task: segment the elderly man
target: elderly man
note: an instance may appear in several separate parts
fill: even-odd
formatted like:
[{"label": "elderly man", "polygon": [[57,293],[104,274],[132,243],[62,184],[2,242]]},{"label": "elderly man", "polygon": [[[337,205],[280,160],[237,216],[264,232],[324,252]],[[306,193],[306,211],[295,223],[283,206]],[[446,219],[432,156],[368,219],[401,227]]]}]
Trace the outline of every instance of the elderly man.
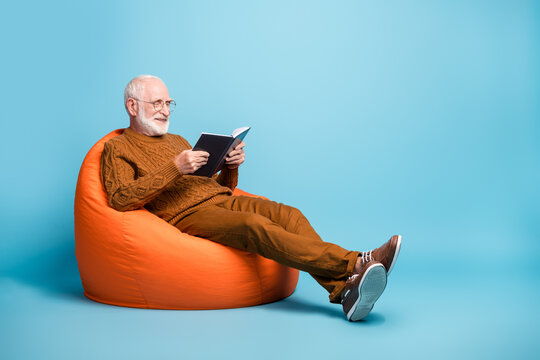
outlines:
[{"label": "elderly man", "polygon": [[335,244],[322,241],[301,212],[295,208],[263,199],[231,195],[238,182],[238,168],[245,160],[244,143],[240,144],[228,154],[224,170],[210,178],[191,175],[207,162],[209,154],[203,151],[193,151],[189,143],[181,136],[168,133],[169,117],[175,106],[163,81],[155,76],[141,75],[130,81],[125,90],[124,98],[125,106],[130,118],[130,127],[121,135],[110,140],[105,144],[101,162],[101,175],[110,206],[120,211],[127,211],[143,207],[186,233],[236,248],[256,253],[280,263],[310,273],[329,293],[330,302],[341,303],[348,320],[357,321],[367,316],[386,287],[387,275],[392,270],[400,249],[401,236],[396,235],[379,248],[367,252],[349,251]]}]

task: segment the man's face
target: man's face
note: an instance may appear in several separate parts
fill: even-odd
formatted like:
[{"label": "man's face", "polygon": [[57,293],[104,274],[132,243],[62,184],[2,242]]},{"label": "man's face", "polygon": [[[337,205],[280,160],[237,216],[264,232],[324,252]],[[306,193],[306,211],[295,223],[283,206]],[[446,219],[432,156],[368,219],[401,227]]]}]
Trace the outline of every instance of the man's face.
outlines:
[{"label": "man's face", "polygon": [[167,133],[169,125],[169,120],[170,110],[164,103],[160,110],[155,110],[153,103],[159,100],[165,102],[170,100],[168,89],[162,81],[155,79],[144,80],[140,102],[138,100],[138,110],[139,110],[135,119],[146,135],[151,136],[159,136]]}]

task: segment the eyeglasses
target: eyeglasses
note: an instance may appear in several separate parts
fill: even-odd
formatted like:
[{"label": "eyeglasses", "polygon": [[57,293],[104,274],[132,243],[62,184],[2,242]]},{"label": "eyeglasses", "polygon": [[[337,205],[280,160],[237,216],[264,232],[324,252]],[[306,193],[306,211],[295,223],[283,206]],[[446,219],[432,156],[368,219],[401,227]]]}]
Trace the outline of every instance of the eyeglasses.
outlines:
[{"label": "eyeglasses", "polygon": [[151,104],[153,105],[155,111],[160,111],[162,110],[164,105],[166,105],[170,112],[174,111],[176,106],[176,102],[174,100],[170,100],[166,101],[160,99],[152,102],[142,100],[134,98],[135,100]]}]

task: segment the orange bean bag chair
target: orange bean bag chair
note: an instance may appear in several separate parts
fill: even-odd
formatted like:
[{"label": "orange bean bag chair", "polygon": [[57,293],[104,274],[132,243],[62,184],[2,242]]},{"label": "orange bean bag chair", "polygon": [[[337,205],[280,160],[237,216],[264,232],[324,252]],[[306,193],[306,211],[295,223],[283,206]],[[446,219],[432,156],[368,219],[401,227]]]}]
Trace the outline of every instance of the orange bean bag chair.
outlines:
[{"label": "orange bean bag chair", "polygon": [[[176,228],[145,209],[123,212],[119,212],[108,206],[100,175],[100,158],[105,141],[121,134],[124,130],[116,130],[104,137],[93,146],[83,161],[77,183],[74,209],[75,231],[75,251],[85,296],[99,302],[121,306],[161,309],[215,309],[251,306],[276,301],[291,295],[298,282],[298,271],[284,266],[258,255],[239,250],[183,233]],[[253,196],[237,189],[233,194]]]}]

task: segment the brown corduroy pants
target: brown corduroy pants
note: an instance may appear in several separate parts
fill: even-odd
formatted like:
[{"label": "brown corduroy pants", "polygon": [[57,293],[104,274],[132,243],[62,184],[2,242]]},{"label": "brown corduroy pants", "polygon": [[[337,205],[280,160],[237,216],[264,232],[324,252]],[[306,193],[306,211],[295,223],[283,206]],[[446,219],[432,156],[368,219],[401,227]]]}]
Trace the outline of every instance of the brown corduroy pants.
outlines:
[{"label": "brown corduroy pants", "polygon": [[239,196],[231,196],[223,202],[203,207],[180,220],[175,226],[185,233],[204,238],[226,245],[251,252],[273,260],[281,264],[307,272],[330,293],[330,301],[336,303],[340,302],[340,295],[344,287],[346,278],[352,274],[359,253],[355,251],[349,251],[335,244],[322,241],[308,221],[298,209],[279,203],[258,198]]}]

